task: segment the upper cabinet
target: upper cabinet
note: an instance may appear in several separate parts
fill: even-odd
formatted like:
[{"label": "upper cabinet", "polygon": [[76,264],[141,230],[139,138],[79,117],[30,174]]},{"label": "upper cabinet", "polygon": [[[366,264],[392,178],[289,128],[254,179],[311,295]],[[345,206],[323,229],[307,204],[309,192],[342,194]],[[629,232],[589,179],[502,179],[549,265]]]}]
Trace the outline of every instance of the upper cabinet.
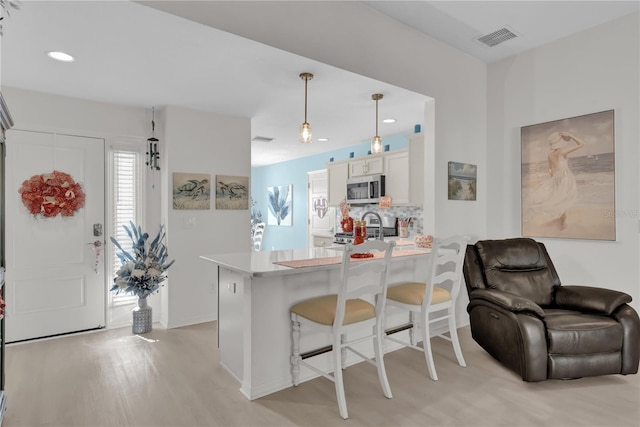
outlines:
[{"label": "upper cabinet", "polygon": [[424,137],[422,133],[407,135],[409,143],[407,148],[335,162],[331,162],[327,164],[329,186],[328,191],[329,206],[337,206],[346,197],[346,183],[347,179],[361,176],[383,174],[385,175],[385,194],[392,198],[392,204],[396,206],[422,206],[424,201],[424,179],[425,175],[424,168]]},{"label": "upper cabinet", "polygon": [[364,158],[354,159],[349,162],[349,177],[356,177],[370,175],[382,174],[384,170],[384,162],[383,155],[371,155]]},{"label": "upper cabinet", "polygon": [[346,197],[346,182],[349,176],[349,161],[342,161],[340,162],[330,162],[327,167],[328,175],[328,202],[329,206],[338,206],[341,201]]},{"label": "upper cabinet", "polygon": [[385,191],[385,195],[390,196],[392,200],[392,205],[406,205],[410,203],[410,188],[412,184],[410,180],[410,174],[409,169],[410,165],[408,149],[403,149],[390,152],[384,156]]}]

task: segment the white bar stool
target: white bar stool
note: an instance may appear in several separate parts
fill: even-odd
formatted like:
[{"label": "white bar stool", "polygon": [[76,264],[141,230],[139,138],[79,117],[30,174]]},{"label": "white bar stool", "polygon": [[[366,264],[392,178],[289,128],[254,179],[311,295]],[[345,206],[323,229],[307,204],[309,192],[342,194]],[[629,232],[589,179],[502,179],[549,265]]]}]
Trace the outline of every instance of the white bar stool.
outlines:
[{"label": "white bar stool", "polygon": [[[424,352],[431,380],[438,381],[434,363],[431,346],[429,324],[447,318],[449,336],[441,334],[436,336],[451,341],[458,363],[462,367],[466,366],[462,353],[457,333],[455,310],[455,302],[461,286],[463,260],[465,254],[468,237],[455,236],[445,239],[435,239],[429,258],[428,275],[426,282],[405,282],[388,286],[387,294],[387,305],[389,310],[396,308],[408,311],[410,315],[408,324],[391,328],[386,331],[387,339],[420,351]],[[408,329],[410,330],[410,343],[396,338],[391,335]],[[417,344],[417,328],[421,329],[423,345],[422,349]],[[440,312],[445,311],[444,315],[436,317],[430,317],[430,313]]]},{"label": "white bar stool", "polygon": [[[345,367],[347,350],[351,351],[368,362],[376,366],[380,383],[386,398],[392,398],[383,360],[383,344],[384,334],[382,318],[384,314],[387,285],[387,270],[395,242],[384,242],[377,239],[357,245],[346,245],[342,260],[341,277],[338,293],[314,298],[295,304],[291,309],[292,335],[293,350],[291,355],[292,377],[294,386],[299,385],[300,364],[334,382],[340,415],[344,419],[348,418],[342,371]],[[332,333],[332,345],[303,353],[299,352],[301,332],[307,329],[324,331]],[[332,350],[333,376],[308,363],[306,359],[323,354]],[[369,339],[373,339],[375,359],[371,359],[350,346]],[[347,334],[367,326],[372,326],[372,334],[349,341]],[[365,259],[351,258],[353,254],[370,253],[374,255],[372,251],[377,251],[374,257]],[[368,295],[372,297],[374,304],[361,298]]]}]

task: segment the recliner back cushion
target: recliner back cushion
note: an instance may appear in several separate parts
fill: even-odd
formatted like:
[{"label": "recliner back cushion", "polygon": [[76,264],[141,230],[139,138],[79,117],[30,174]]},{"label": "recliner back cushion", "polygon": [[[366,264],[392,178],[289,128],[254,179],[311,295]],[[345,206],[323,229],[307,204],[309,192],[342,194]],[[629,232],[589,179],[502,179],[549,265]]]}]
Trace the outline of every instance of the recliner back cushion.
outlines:
[{"label": "recliner back cushion", "polygon": [[500,290],[527,298],[541,306],[549,306],[553,299],[553,288],[560,285],[560,281],[543,245],[531,239],[523,238],[477,241],[476,246],[483,265],[487,288]]}]

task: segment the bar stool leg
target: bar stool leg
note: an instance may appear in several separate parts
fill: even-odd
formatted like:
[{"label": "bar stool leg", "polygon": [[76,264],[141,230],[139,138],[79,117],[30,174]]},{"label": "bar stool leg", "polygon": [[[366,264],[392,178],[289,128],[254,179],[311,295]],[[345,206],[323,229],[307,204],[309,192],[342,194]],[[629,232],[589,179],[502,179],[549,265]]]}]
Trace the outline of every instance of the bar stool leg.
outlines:
[{"label": "bar stool leg", "polygon": [[409,330],[410,340],[411,345],[416,346],[418,342],[417,337],[418,322],[416,322],[416,319],[415,312],[411,311],[409,313],[409,320],[413,327]]},{"label": "bar stool leg", "polygon": [[459,340],[457,333],[457,329],[455,319],[455,310],[453,306],[448,309],[449,315],[449,320],[448,318],[450,337],[458,363],[462,367],[466,367],[466,363],[463,356],[460,345]]},{"label": "bar stool leg", "polygon": [[342,351],[334,351],[338,348],[342,350],[341,346],[342,336],[334,336],[333,352],[334,380],[336,393],[339,409],[340,416],[344,419],[348,419],[348,414],[345,394],[344,390],[342,358]]},{"label": "bar stool leg", "polygon": [[431,344],[429,326],[429,313],[424,311],[421,315],[422,325],[423,350],[428,368],[429,374],[433,381],[438,381],[433,358]]},{"label": "bar stool leg", "polygon": [[[347,355],[347,351],[346,347],[341,347],[341,361],[342,369],[346,369]],[[341,343],[342,345],[346,344],[347,340],[347,338],[346,334],[341,334]]]},{"label": "bar stool leg", "polygon": [[290,361],[291,365],[292,381],[294,386],[299,386],[300,362],[301,359],[300,354],[300,322],[292,320],[292,337],[293,349],[291,359]]},{"label": "bar stool leg", "polygon": [[386,372],[384,361],[384,352],[383,345],[385,340],[383,339],[384,335],[384,331],[382,319],[379,320],[374,327],[374,349],[376,366],[379,379],[385,397],[390,399],[393,397]]}]

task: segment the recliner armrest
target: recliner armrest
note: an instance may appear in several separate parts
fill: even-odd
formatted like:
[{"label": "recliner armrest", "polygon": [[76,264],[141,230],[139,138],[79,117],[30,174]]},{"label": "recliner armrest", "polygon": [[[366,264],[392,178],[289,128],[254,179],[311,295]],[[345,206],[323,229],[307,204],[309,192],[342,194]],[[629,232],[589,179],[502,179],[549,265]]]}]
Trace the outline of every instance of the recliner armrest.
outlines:
[{"label": "recliner armrest", "polygon": [[556,290],[555,299],[556,306],[563,308],[592,312],[606,315],[610,315],[620,306],[632,301],[631,296],[625,293],[609,289],[595,287],[581,286],[558,286]]},{"label": "recliner armrest", "polygon": [[528,299],[509,293],[494,289],[475,289],[470,295],[470,301],[477,299],[481,299],[495,304],[505,309],[514,313],[532,313],[540,318],[544,318],[544,312],[540,306]]}]

